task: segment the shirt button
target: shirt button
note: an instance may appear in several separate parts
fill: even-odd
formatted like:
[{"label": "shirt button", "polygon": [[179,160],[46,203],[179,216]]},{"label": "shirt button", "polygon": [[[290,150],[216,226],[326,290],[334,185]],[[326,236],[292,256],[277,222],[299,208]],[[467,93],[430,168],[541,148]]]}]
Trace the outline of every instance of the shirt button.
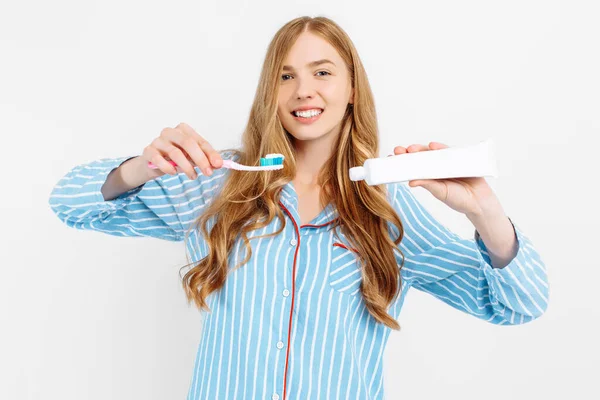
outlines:
[{"label": "shirt button", "polygon": [[272,395],[272,400],[279,400],[279,395],[275,393],[275,394]]},{"label": "shirt button", "polygon": [[284,343],[281,341],[280,340],[277,344],[277,348],[280,349],[282,349],[284,347]]},{"label": "shirt button", "polygon": [[297,240],[295,239],[291,239],[290,242],[291,246],[296,246],[297,242]]},{"label": "shirt button", "polygon": [[286,289],[283,291],[283,296],[286,297],[288,297],[290,293],[290,291]]}]

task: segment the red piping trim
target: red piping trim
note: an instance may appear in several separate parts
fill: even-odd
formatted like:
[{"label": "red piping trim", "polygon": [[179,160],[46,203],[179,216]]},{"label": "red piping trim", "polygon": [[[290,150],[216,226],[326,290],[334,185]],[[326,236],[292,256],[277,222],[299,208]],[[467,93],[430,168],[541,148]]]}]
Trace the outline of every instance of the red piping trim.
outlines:
[{"label": "red piping trim", "polygon": [[338,242],[334,242],[333,245],[334,246],[336,246],[341,247],[354,252],[358,254],[358,251],[355,249],[350,247],[350,248],[343,244]]},{"label": "red piping trim", "polygon": [[307,227],[312,227],[316,228],[325,226],[332,223],[338,219],[340,218],[338,217],[335,218],[323,224],[319,225],[315,225],[309,224],[301,225],[300,228]]},{"label": "red piping trim", "polygon": [[287,376],[290,348],[291,335],[292,329],[292,321],[293,311],[295,296],[295,288],[296,266],[296,262],[297,256],[300,246],[300,237],[297,225],[294,219],[288,209],[280,202],[280,204],[288,214],[294,225],[298,241],[294,256],[293,266],[292,293],[292,301],[291,305],[289,321],[288,330],[288,336],[284,374],[283,400],[287,399],[286,398]]},{"label": "red piping trim", "polygon": [[[292,279],[292,298],[289,321],[288,328],[288,336],[285,365],[284,374],[283,400],[286,400],[287,378],[288,364],[289,360],[292,326],[293,308],[294,310],[295,290],[296,266],[297,255],[300,247],[300,236],[296,222],[287,208],[279,200],[279,203],[283,208],[293,222],[298,241],[296,249],[294,255]],[[307,227],[314,227],[316,228],[325,226],[337,220],[337,216],[336,218],[323,224],[319,225],[310,225],[312,224],[301,225],[300,228]]]}]

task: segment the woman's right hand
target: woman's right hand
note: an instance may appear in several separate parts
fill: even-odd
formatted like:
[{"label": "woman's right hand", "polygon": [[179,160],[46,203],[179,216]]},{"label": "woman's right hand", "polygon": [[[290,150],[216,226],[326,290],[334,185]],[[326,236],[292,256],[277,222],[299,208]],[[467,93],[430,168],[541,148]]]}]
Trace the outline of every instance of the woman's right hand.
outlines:
[{"label": "woman's right hand", "polygon": [[[145,160],[146,168],[151,169],[147,166],[147,162],[151,162],[158,168],[154,171],[160,171],[160,176],[166,173],[174,175],[183,171],[190,179],[197,179],[197,174],[193,167],[198,166],[203,174],[210,176],[213,168],[221,168],[223,161],[219,153],[213,149],[213,147],[189,125],[184,123],[180,123],[174,128],[164,128],[158,137],[153,140],[150,145],[145,147],[141,157]],[[167,158],[175,162],[177,167],[168,162]]]}]

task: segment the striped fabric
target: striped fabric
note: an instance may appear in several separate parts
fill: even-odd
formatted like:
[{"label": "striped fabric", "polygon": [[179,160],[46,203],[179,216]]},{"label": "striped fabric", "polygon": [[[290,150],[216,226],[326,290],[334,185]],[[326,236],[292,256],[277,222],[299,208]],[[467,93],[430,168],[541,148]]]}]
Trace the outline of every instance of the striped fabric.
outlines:
[{"label": "striped fabric", "polygon": [[[230,255],[230,273],[222,290],[208,297],[210,312],[201,312],[203,325],[187,399],[287,399],[383,399],[383,352],[391,330],[375,321],[367,311],[360,294],[361,275],[358,260],[341,231],[334,238],[332,226],[338,213],[329,205],[308,224],[300,226],[297,195],[291,181],[282,190],[279,203],[286,221],[283,231],[275,237],[255,238],[278,230],[281,224],[276,218],[268,226],[251,234],[252,257],[247,264],[236,270],[232,267],[246,256],[241,239]],[[548,283],[545,265],[532,243],[513,222],[520,249],[515,258],[504,269],[493,268],[484,243],[475,231],[474,239],[464,239],[444,227],[418,202],[406,184],[387,184],[389,200],[401,218],[405,232],[400,247],[406,258],[402,271],[402,291],[388,311],[397,320],[408,289],[412,287],[431,294],[452,307],[494,324],[510,325],[527,323],[542,315],[548,305]],[[94,230],[117,236],[152,237],[182,242],[186,231],[218,191],[227,175],[228,169],[217,169],[212,176],[204,176],[196,167],[199,177],[191,182],[183,173],[176,176],[164,175],[109,201],[104,201],[100,189],[110,171],[129,158],[99,160],[73,168],[54,187],[49,200],[50,207],[66,225],[79,229]],[[207,255],[208,247],[195,229],[185,244],[192,261],[197,261]],[[402,257],[396,251],[398,264]]]}]

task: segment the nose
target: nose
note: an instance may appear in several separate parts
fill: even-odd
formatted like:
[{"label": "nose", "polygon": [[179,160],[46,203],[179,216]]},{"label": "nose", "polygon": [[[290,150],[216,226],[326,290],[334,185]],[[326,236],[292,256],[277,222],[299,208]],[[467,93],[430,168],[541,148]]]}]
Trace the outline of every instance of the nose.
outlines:
[{"label": "nose", "polygon": [[296,99],[308,98],[314,98],[314,87],[310,79],[302,78],[297,78],[297,84],[295,94]]}]

